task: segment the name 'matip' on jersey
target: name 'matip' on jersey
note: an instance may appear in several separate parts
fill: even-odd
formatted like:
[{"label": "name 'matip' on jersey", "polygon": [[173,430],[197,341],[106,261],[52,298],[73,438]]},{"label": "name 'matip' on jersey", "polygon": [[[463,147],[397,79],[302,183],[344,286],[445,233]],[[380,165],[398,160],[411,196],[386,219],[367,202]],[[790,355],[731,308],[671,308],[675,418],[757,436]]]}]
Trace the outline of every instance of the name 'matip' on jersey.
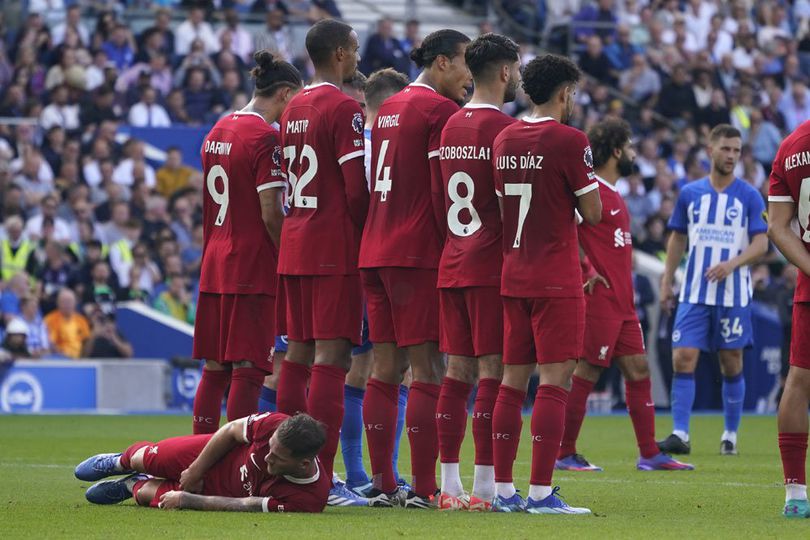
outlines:
[{"label": "name 'matip' on jersey", "polygon": [[752,286],[750,271],[747,266],[737,267],[725,280],[710,282],[705,276],[707,270],[721,262],[734,258],[747,248],[753,236],[768,231],[763,217],[765,209],[763,199],[754,187],[737,178],[721,193],[716,192],[708,177],[688,183],[681,192],[669,222],[669,228],[688,236],[688,257],[684,280],[680,294],[680,302],[725,307],[746,306],[751,302]]}]

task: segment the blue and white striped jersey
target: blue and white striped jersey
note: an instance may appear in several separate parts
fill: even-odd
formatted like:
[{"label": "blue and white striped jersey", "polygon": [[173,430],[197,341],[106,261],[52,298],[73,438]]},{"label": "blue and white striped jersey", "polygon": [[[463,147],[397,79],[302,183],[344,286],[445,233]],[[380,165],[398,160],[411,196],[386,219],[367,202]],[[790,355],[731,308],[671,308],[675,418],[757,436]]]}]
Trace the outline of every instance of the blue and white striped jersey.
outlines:
[{"label": "blue and white striped jersey", "polygon": [[727,307],[746,306],[751,302],[752,286],[749,268],[745,266],[738,268],[722,282],[709,282],[705,277],[706,270],[719,263],[732,259],[746,249],[752,236],[768,231],[764,216],[765,206],[762,197],[756,189],[741,179],[735,179],[722,193],[718,193],[707,178],[688,183],[681,192],[669,222],[669,229],[688,235],[688,258],[684,280],[680,293],[680,302],[685,303]]}]

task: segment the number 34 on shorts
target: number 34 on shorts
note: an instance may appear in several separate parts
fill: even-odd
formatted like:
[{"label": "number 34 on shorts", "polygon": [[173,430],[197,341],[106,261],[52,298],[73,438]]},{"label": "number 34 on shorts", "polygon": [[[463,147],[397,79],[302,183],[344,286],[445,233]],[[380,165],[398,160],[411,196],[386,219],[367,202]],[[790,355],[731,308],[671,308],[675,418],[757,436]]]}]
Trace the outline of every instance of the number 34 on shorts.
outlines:
[{"label": "number 34 on shorts", "polygon": [[678,305],[672,336],[672,344],[674,348],[696,348],[704,351],[711,352],[723,349],[741,349],[751,346],[753,342],[753,332],[751,320],[751,306],[739,307],[710,306],[697,304],[682,303]]}]

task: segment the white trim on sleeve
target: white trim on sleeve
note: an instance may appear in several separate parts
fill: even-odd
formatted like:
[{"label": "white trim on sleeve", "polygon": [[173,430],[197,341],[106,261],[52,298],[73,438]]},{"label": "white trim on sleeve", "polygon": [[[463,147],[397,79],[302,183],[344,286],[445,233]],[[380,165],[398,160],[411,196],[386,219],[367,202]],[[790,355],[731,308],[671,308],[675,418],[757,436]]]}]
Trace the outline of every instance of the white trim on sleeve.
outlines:
[{"label": "white trim on sleeve", "polygon": [[579,197],[585,194],[598,188],[598,183],[599,182],[595,181],[594,182],[574,192],[574,194],[578,197]]},{"label": "white trim on sleeve", "polygon": [[428,159],[432,159],[440,156],[440,152],[439,150],[435,150],[427,153],[429,154],[427,154]]},{"label": "white trim on sleeve", "polygon": [[795,202],[791,195],[781,196],[773,195],[768,197],[768,201],[771,202]]},{"label": "white trim on sleeve", "polygon": [[243,433],[242,431],[243,442],[246,444],[250,443],[247,434],[248,421],[250,417],[248,417],[243,419]]},{"label": "white trim on sleeve", "polygon": [[575,220],[578,226],[584,222],[584,218],[581,215],[579,211],[575,208],[574,212],[575,216]]},{"label": "white trim on sleeve", "polygon": [[366,150],[357,150],[359,151],[352,152],[343,156],[338,159],[338,164],[341,165],[349,160],[364,156]]},{"label": "white trim on sleeve", "polygon": [[264,497],[262,501],[262,511],[266,513],[269,512],[269,507],[268,509],[269,502],[271,498],[269,497]]},{"label": "white trim on sleeve", "polygon": [[503,193],[499,190],[496,189],[495,192],[496,196],[503,198]]},{"label": "white trim on sleeve", "polygon": [[261,192],[269,189],[276,188],[285,188],[287,184],[283,181],[274,181],[272,182],[268,182],[260,185],[256,187],[257,192]]}]

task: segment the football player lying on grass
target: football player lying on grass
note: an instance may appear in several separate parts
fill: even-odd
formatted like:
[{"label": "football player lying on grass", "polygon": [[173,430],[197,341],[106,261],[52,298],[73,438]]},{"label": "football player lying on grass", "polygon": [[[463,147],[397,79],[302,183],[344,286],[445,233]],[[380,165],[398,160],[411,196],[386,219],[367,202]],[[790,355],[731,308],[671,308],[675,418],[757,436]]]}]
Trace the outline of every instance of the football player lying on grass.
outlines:
[{"label": "football player lying on grass", "polygon": [[80,463],[74,471],[79,480],[95,481],[118,474],[124,478],[99,482],[91,486],[86,493],[87,500],[96,504],[116,504],[133,496],[138,505],[169,509],[187,509],[217,511],[312,512],[321,512],[326,504],[332,479],[324,473],[317,456],[325,442],[325,430],[321,424],[305,413],[291,417],[280,413],[264,413],[228,422],[214,434],[194,435],[170,438],[156,443],[143,441],[134,443],[122,453],[98,454]]}]

